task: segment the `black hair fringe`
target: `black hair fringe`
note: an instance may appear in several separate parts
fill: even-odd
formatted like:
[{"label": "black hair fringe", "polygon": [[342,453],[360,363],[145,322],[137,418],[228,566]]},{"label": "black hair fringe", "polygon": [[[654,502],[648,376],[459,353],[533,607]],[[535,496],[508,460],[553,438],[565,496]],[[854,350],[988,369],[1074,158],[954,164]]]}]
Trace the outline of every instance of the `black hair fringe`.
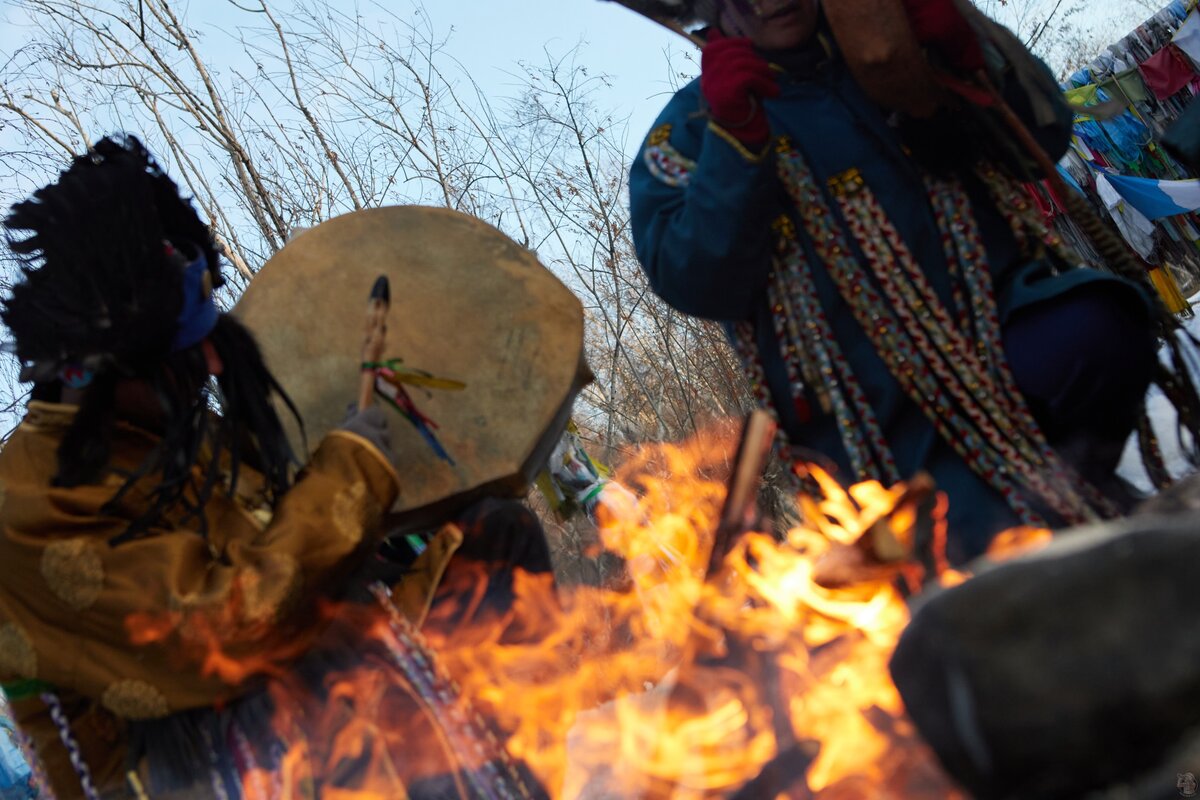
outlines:
[{"label": "black hair fringe", "polygon": [[97,377],[85,395],[71,425],[67,430],[57,450],[58,471],[53,480],[54,486],[70,488],[94,482],[108,463],[111,453],[111,436],[116,417],[116,392],[117,376],[112,373],[106,373]]},{"label": "black hair fringe", "polygon": [[[147,536],[168,511],[183,510],[171,519],[176,526],[192,522],[205,535],[204,506],[219,485],[233,493],[241,464],[248,460],[266,474],[270,503],[288,491],[297,462],[271,399],[277,393],[296,417],[298,413],[268,370],[249,331],[230,316],[221,314],[209,340],[225,366],[214,387],[201,344],[177,352],[171,349],[183,300],[183,272],[167,252],[166,243],[183,252],[204,251],[214,290],[224,284],[212,231],[136,137],[102,138],[91,151],[74,159],[58,180],[12,208],[4,223],[8,244],[20,263],[24,279],[14,287],[0,315],[16,339],[19,359],[44,365],[86,365],[95,372],[77,415],[59,447],[55,485],[68,487],[97,482],[110,462],[113,432],[120,416],[116,391],[121,378],[148,380],[161,406],[160,445],[129,475],[104,509],[111,514],[136,484],[151,475],[159,478],[147,508],[113,544]],[[219,398],[224,414],[215,415],[212,406]],[[198,478],[194,468],[199,463],[206,469]]]},{"label": "black hair fringe", "polygon": [[[122,487],[109,503],[111,511],[134,484],[152,472],[161,472],[161,479],[151,498],[150,507],[124,533],[110,541],[114,546],[144,537],[170,508],[182,508],[184,513],[178,524],[194,522],[201,535],[206,535],[205,507],[215,490],[224,485],[230,495],[234,494],[242,464],[247,463],[262,472],[266,480],[266,500],[273,506],[287,491],[299,464],[272,400],[277,395],[300,424],[298,411],[265,364],[251,332],[232,316],[221,314],[209,340],[224,366],[213,391],[200,345],[173,355],[155,384],[167,421],[160,447]],[[196,482],[193,467],[205,463],[203,478]],[[215,398],[223,413],[216,415],[211,409]]]},{"label": "black hair fringe", "polygon": [[[250,452],[258,459],[254,465],[266,478],[269,495],[273,498],[282,497],[290,484],[292,470],[298,462],[272,400],[277,396],[290,412],[300,428],[302,445],[306,450],[303,422],[296,407],[265,364],[259,348],[250,331],[235,318],[223,314],[209,339],[225,368],[217,380],[227,430],[224,438],[238,447],[249,438]],[[231,452],[230,472],[235,482],[243,458],[239,449]]]},{"label": "black hair fringe", "polygon": [[113,363],[125,374],[148,376],[168,353],[182,302],[182,273],[165,256],[163,241],[194,241],[209,252],[213,249],[208,229],[135,137],[103,140],[91,152],[75,159],[57,182],[36,191],[30,199],[14,205],[4,222],[9,246],[20,262],[24,280],[14,287],[1,315],[17,341],[17,355],[25,362],[81,362],[89,358]]}]

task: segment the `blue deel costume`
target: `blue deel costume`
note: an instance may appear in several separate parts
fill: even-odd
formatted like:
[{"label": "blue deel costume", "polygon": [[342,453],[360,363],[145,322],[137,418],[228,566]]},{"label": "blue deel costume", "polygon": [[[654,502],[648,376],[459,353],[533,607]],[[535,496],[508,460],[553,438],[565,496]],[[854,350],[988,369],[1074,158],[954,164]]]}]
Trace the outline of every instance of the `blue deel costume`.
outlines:
[{"label": "blue deel costume", "polygon": [[[791,444],[826,456],[842,483],[928,471],[950,498],[948,555],[957,563],[979,554],[997,532],[1030,520],[1013,508],[1027,502],[1051,525],[1064,522],[1040,500],[1007,496],[962,454],[970,449],[936,428],[930,412],[903,389],[873,339],[847,302],[859,289],[840,291],[833,269],[842,247],[848,247],[864,287],[900,266],[885,264],[868,245],[880,236],[877,224],[855,231],[840,199],[847,183],[866,188],[868,208],[882,211],[952,316],[966,303],[954,276],[982,264],[994,287],[995,311],[1007,340],[1009,324],[1023,309],[1042,308],[1071,296],[1103,295],[1125,309],[1128,325],[1145,329],[1146,300],[1140,289],[1115,275],[1070,263],[1063,249],[1044,246],[1051,237],[1019,202],[1019,185],[1003,200],[976,171],[958,171],[958,193],[970,210],[985,255],[954,266],[945,246],[955,220],[935,215],[928,175],[904,145],[893,118],[864,94],[823,34],[796,52],[766,55],[776,68],[782,94],[765,102],[773,140],[763,153],[753,153],[709,119],[698,79],[679,90],[666,106],[633,164],[630,181],[633,236],[639,257],[655,293],[681,312],[723,322],[746,362],[759,361],[760,400],[773,408]],[[1047,348],[1078,347],[1093,353],[1112,346],[1119,362],[1129,339],[1086,308],[1080,313],[1084,330],[1065,331],[1046,319],[1032,336]],[[814,234],[813,203],[789,188],[779,164],[786,151],[799,169],[821,216],[846,240],[830,251]],[[1053,159],[1066,152],[1072,116],[1064,104],[1052,124],[1030,127]],[[841,352],[804,367],[805,333],[795,331],[820,317],[826,339],[835,339]],[[887,469],[868,470],[851,455],[858,449],[869,457],[871,432],[877,432],[890,450]],[[1002,90],[1018,114],[1032,121],[1031,103],[1015,81]],[[1060,392],[1061,402],[1103,402],[1104,380],[1087,392]],[[771,290],[787,267],[781,259],[790,245],[796,268],[790,289]],[[1153,336],[1136,334],[1141,344],[1125,360],[1152,359]],[[796,301],[784,317],[780,291],[795,300],[800,284],[809,288],[809,303]],[[1024,352],[1011,369],[1038,372],[1039,359]],[[1139,405],[1149,376],[1127,393]],[[845,411],[857,396],[866,399],[858,417]],[[1037,375],[1055,394],[1055,376]],[[827,400],[830,392],[844,401],[841,409]]]}]

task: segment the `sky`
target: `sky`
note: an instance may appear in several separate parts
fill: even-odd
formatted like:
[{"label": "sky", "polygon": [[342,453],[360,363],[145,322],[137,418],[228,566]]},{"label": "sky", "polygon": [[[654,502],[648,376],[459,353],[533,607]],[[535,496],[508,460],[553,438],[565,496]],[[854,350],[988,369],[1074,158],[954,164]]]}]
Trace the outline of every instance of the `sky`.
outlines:
[{"label": "sky", "polygon": [[[515,82],[510,76],[519,62],[544,60],[543,49],[561,55],[579,44],[581,60],[595,73],[608,75],[612,87],[597,99],[629,122],[626,149],[631,155],[667,99],[673,81],[698,72],[694,48],[678,36],[608,0],[429,0],[422,5],[414,0],[389,0],[381,5],[396,14],[427,13],[435,33],[450,35],[446,48],[483,87],[501,96],[513,89]],[[227,28],[244,23],[249,17],[227,0],[189,0],[173,4],[180,14],[201,29],[211,25]],[[1130,0],[1092,0],[1087,5],[1088,26],[1125,32],[1147,15]],[[11,3],[0,0],[0,9],[7,24],[0,23],[0,56],[11,53],[26,43],[29,33]],[[347,12],[356,8],[372,17],[374,5],[346,0],[331,0],[330,5]],[[1009,0],[1008,9],[1052,3],[1057,0]],[[220,37],[209,37],[211,63],[219,63]],[[286,8],[286,0],[274,0],[273,7]]]},{"label": "sky", "polygon": [[[449,36],[445,51],[459,61],[474,80],[490,92],[502,96],[515,90],[517,82],[511,76],[520,61],[545,62],[545,49],[558,56],[580,46],[579,59],[594,74],[608,75],[612,88],[596,99],[629,120],[630,140],[626,149],[632,154],[671,93],[671,65],[694,76],[698,71],[694,49],[686,40],[608,0],[426,0],[388,0],[378,5],[397,15],[424,13],[429,17],[434,33]],[[229,0],[187,0],[172,4],[179,15],[202,30],[210,25],[228,29],[239,24],[254,24],[256,18],[238,10]],[[30,34],[10,2],[0,1],[0,59],[26,44]],[[222,46],[234,47],[231,41],[215,35],[207,37],[206,57],[212,65],[220,63]],[[374,3],[332,0],[327,4],[346,13],[357,8],[366,17],[376,16]],[[271,0],[272,8],[286,8],[289,0]],[[99,0],[98,5],[112,7],[110,0]]]},{"label": "sky", "polygon": [[435,25],[454,29],[449,49],[469,66],[475,78],[485,85],[494,80],[497,90],[502,92],[510,65],[521,59],[537,60],[544,46],[560,53],[581,42],[583,62],[612,79],[611,107],[624,110],[630,118],[630,131],[637,131],[631,147],[637,147],[642,133],[648,130],[671,93],[670,64],[692,76],[698,72],[695,49],[684,39],[608,0],[438,0],[426,8]]}]

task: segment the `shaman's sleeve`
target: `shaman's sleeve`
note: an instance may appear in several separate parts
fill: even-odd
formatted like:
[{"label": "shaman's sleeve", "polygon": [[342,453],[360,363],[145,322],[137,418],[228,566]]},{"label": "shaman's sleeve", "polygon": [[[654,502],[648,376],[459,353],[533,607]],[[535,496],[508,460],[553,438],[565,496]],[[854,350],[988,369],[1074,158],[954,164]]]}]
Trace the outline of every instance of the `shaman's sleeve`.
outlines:
[{"label": "shaman's sleeve", "polygon": [[637,254],[654,291],[674,308],[695,316],[724,321],[748,320],[767,279],[771,265],[770,212],[774,186],[771,152],[751,153],[726,133],[697,114],[698,91],[693,84],[677,94],[657,122],[631,168],[630,186],[632,231]]},{"label": "shaman's sleeve", "polygon": [[379,525],[382,515],[398,496],[400,480],[392,465],[371,443],[348,431],[336,430],[326,436],[298,481],[279,503],[265,532],[250,544],[231,544],[231,551],[242,545],[250,549],[293,554],[300,566],[304,591],[307,595],[320,588],[350,555],[362,548],[376,544],[380,537]]},{"label": "shaman's sleeve", "polygon": [[349,434],[334,433],[323,442],[303,476],[277,506],[273,519],[265,525],[224,495],[214,495],[208,508],[209,536],[167,523],[130,542],[110,544],[129,524],[106,510],[114,485],[59,488],[29,478],[28,462],[0,472],[6,490],[0,518],[0,561],[6,568],[0,579],[0,681],[36,681],[94,699],[122,719],[150,719],[240,695],[246,680],[295,659],[321,630],[317,596],[355,566],[377,541],[380,513],[393,502],[398,492],[395,472],[373,446]]}]

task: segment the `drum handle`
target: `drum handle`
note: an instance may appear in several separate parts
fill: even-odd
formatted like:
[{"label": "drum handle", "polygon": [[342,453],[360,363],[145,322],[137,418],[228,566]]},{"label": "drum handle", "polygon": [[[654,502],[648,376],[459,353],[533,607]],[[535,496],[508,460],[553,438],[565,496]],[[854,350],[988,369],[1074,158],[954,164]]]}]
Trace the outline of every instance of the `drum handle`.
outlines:
[{"label": "drum handle", "polygon": [[368,303],[366,318],[366,329],[362,357],[362,372],[358,400],[358,409],[364,409],[371,404],[375,393],[376,373],[374,367],[368,365],[376,364],[382,360],[387,335],[387,315],[390,305],[390,284],[386,275],[379,275],[372,288]]}]

